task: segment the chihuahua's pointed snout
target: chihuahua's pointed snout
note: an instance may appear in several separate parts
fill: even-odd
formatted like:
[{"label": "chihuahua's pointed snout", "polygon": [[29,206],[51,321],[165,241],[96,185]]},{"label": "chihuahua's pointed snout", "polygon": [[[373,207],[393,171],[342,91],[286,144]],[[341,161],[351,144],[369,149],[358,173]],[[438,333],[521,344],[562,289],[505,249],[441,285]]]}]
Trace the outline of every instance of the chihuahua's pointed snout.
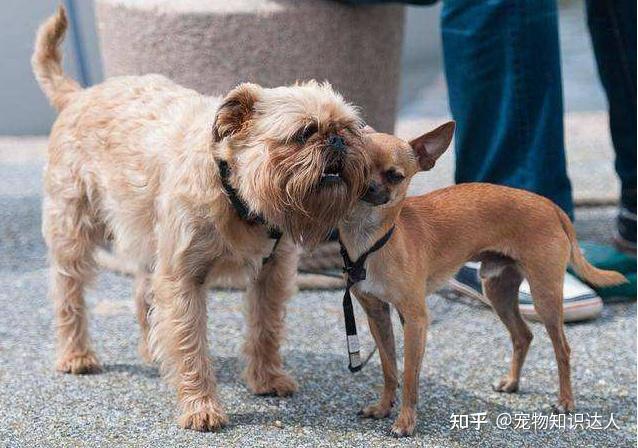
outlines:
[{"label": "chihuahua's pointed snout", "polygon": [[390,199],[390,195],[387,189],[380,184],[375,181],[371,181],[368,185],[366,191],[361,199],[364,201],[374,205],[381,205],[387,203]]},{"label": "chihuahua's pointed snout", "polygon": [[341,136],[337,134],[331,133],[328,137],[326,141],[327,145],[333,149],[338,152],[343,152],[346,150],[346,146],[345,139]]}]

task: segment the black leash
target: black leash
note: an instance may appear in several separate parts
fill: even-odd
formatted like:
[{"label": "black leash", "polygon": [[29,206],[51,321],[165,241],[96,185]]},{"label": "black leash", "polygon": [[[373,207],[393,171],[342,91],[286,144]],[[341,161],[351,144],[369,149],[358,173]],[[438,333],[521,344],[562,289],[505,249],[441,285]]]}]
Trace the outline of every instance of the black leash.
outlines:
[{"label": "black leash", "polygon": [[279,229],[271,227],[261,215],[253,213],[245,202],[241,198],[236,190],[230,183],[230,168],[227,161],[218,159],[217,163],[223,188],[233,207],[242,220],[250,224],[258,224],[267,226],[269,238],[275,240],[272,251],[268,256],[263,258],[263,265],[271,260],[278,245],[282,237],[282,233]]},{"label": "black leash", "polygon": [[355,318],[350,290],[353,285],[365,279],[366,275],[365,263],[369,255],[379,250],[389,241],[395,229],[394,225],[387,233],[357,259],[353,263],[341,239],[339,239],[340,251],[344,262],[344,266],[343,270],[346,275],[346,287],[343,300],[343,307],[349,359],[348,369],[353,373],[361,370],[364,365],[372,357],[373,351],[362,364],[360,353],[360,347],[358,338]]}]

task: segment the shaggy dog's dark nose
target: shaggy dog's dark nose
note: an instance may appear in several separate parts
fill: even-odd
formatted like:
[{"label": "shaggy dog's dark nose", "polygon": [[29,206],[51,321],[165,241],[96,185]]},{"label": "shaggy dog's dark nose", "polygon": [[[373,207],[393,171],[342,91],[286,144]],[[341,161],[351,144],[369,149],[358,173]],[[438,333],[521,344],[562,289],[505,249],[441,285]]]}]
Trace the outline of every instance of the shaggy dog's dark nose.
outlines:
[{"label": "shaggy dog's dark nose", "polygon": [[327,139],[326,141],[327,145],[336,151],[340,153],[345,152],[346,148],[346,146],[344,138],[339,135],[335,134],[330,134]]}]

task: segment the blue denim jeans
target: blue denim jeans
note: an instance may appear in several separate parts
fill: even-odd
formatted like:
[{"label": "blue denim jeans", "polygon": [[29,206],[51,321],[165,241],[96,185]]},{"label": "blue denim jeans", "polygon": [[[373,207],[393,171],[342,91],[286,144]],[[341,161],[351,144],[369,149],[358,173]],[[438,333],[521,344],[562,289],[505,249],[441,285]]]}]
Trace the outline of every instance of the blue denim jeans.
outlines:
[{"label": "blue denim jeans", "polygon": [[608,99],[611,136],[616,154],[615,168],[621,181],[621,204],[636,214],[636,154],[637,150],[636,129],[637,112],[636,101],[636,2],[627,0],[587,0],[587,18],[600,78]]},{"label": "blue denim jeans", "polygon": [[[456,182],[481,181],[507,185],[536,192],[550,198],[573,217],[571,187],[566,171],[563,134],[563,105],[556,0],[445,0],[441,18],[441,29],[451,112],[457,123],[456,146]],[[589,0],[587,4],[588,21],[600,74],[609,102],[611,131],[616,155],[616,169],[621,180],[623,204],[635,210],[636,204],[636,0]]]},{"label": "blue denim jeans", "polygon": [[450,107],[453,117],[457,122],[455,179],[457,183],[481,181],[511,186],[532,191],[550,198],[572,216],[573,212],[571,184],[567,176],[563,137],[563,104],[556,0],[445,0],[441,17],[441,28]]},{"label": "blue denim jeans", "polygon": [[[536,192],[551,199],[573,217],[572,192],[566,169],[564,145],[562,80],[561,76],[557,0],[443,0],[441,23],[445,67],[451,112],[457,122],[455,179],[457,183],[479,181],[507,185]],[[615,166],[622,185],[622,204],[631,211],[636,211],[636,0],[586,0],[588,23],[601,80],[608,98],[611,135],[616,154]],[[391,0],[340,0],[352,4],[391,3]],[[400,3],[431,3],[432,0],[399,0]]]}]

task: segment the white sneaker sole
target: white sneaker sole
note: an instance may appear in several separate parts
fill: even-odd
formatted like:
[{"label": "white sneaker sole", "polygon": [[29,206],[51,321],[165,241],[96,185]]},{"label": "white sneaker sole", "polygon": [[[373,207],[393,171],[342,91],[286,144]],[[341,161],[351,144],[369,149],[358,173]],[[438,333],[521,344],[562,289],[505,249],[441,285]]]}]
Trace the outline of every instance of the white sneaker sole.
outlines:
[{"label": "white sneaker sole", "polygon": [[[573,322],[593,319],[597,317],[601,314],[603,307],[603,303],[600,297],[593,297],[563,304],[563,318],[564,322]],[[452,278],[448,283],[452,289],[458,293],[471,298],[476,299],[491,307],[490,301],[483,295]],[[533,305],[519,305],[519,309],[521,314],[525,319],[533,321],[541,321]]]}]

